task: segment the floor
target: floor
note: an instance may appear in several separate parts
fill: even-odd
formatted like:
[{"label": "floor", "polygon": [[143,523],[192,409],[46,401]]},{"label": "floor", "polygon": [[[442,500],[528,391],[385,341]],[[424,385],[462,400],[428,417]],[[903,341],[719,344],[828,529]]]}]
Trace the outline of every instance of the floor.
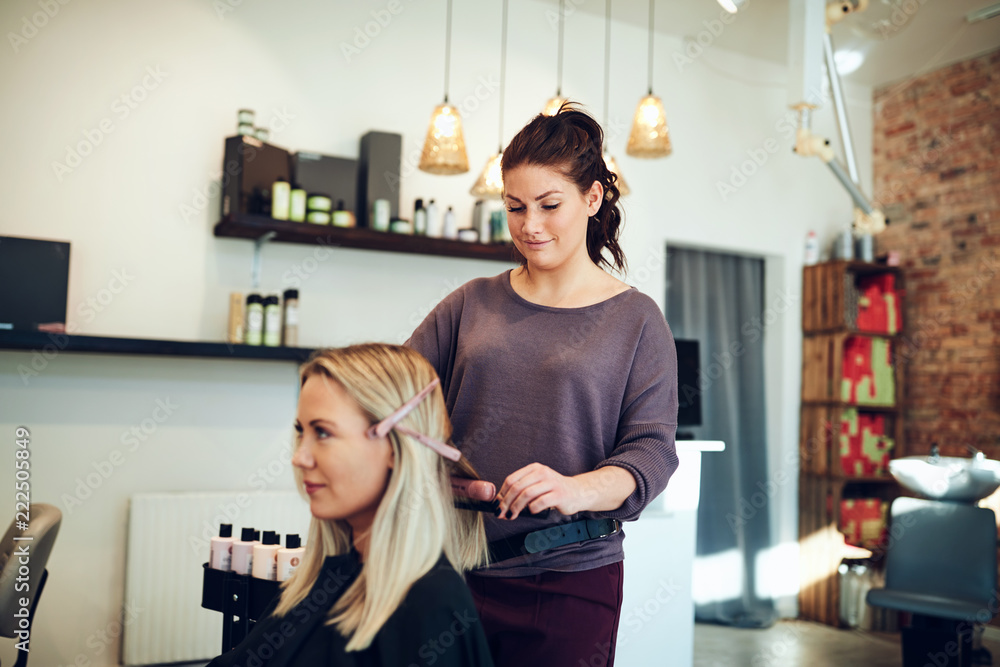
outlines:
[{"label": "floor", "polygon": [[[783,621],[766,630],[741,629],[701,623],[695,625],[694,667],[901,667],[901,652],[898,634],[884,634],[835,629],[824,625],[800,621]],[[995,657],[996,664],[1000,667],[1000,642],[987,640],[982,643]]]}]

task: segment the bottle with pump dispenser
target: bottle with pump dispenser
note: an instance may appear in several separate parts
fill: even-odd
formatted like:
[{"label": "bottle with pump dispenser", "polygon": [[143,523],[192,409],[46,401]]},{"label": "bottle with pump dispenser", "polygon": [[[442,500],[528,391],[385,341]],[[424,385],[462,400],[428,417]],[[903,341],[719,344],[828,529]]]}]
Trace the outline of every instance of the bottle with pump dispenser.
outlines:
[{"label": "bottle with pump dispenser", "polygon": [[253,552],[253,548],[257,542],[255,540],[255,532],[253,528],[244,527],[241,532],[241,539],[237,540],[232,543],[232,571],[237,574],[249,576],[252,572]]},{"label": "bottle with pump dispenser", "polygon": [[209,567],[218,570],[227,571],[231,571],[233,539],[232,536],[232,524],[220,524],[219,536],[211,538],[210,545]]},{"label": "bottle with pump dispenser", "polygon": [[277,561],[276,560],[277,552],[280,546],[280,535],[272,531],[264,531],[262,538],[262,544],[255,545],[253,549],[252,576],[256,578],[274,581],[276,578]]},{"label": "bottle with pump dispenser", "polygon": [[304,556],[305,549],[301,545],[300,537],[296,534],[286,534],[286,547],[277,551],[277,581],[284,581],[290,578],[301,562]]}]

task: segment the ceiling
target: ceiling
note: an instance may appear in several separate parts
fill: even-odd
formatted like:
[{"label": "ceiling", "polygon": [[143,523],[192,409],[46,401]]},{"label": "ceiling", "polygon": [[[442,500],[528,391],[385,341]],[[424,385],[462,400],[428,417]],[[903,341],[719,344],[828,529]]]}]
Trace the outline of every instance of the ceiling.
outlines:
[{"label": "ceiling", "polygon": [[[964,19],[968,13],[993,4],[999,0],[870,0],[872,6],[866,13],[856,15],[834,28],[833,37],[838,56],[838,65],[844,79],[866,85],[879,86],[924,73],[948,64],[1000,48],[1000,16],[971,24]],[[786,62],[788,34],[788,2],[801,0],[747,0],[747,4],[714,40],[714,44],[728,50],[779,63]],[[694,38],[706,29],[705,24],[725,13],[715,0],[660,0],[655,7],[656,31],[684,38]],[[646,0],[618,0],[612,7],[613,19],[644,27],[648,26],[648,4]],[[604,3],[581,2],[576,9],[604,16]],[[880,29],[863,29],[872,19],[884,17],[888,22]],[[849,60],[857,58],[864,57],[857,69],[847,75]]]}]

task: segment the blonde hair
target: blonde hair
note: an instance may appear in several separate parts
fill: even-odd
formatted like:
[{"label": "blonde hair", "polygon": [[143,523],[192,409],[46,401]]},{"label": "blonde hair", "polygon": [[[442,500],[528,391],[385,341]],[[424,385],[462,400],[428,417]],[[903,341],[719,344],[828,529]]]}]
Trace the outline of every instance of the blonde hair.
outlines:
[{"label": "blonde hair", "polygon": [[[460,574],[487,562],[487,544],[480,513],[454,508],[449,475],[479,478],[467,463],[453,464],[411,437],[392,429],[389,434],[394,463],[389,482],[374,516],[366,558],[359,576],[330,609],[327,625],[334,625],[347,640],[346,650],[355,651],[367,648],[379,630],[404,599],[411,586],[436,564],[442,553]],[[317,351],[300,369],[301,387],[309,377],[318,376],[338,382],[375,424],[386,417],[437,377],[432,365],[416,351],[402,346],[373,343]],[[274,615],[284,616],[306,597],[319,576],[325,557],[347,553],[352,547],[351,527],[344,520],[312,519],[303,562],[285,584]],[[452,434],[441,388],[437,388],[400,422],[418,432],[446,443]],[[298,487],[303,491],[302,470],[294,468]]]}]

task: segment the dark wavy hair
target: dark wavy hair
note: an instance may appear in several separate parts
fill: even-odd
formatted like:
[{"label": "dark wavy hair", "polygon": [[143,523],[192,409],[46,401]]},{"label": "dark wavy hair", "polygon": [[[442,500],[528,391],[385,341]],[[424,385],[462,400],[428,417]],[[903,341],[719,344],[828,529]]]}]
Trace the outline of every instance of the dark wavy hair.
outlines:
[{"label": "dark wavy hair", "polygon": [[[616,184],[617,176],[609,170],[603,157],[603,132],[599,123],[576,104],[567,101],[554,116],[540,114],[528,123],[511,141],[503,152],[501,166],[503,174],[520,166],[529,165],[555,168],[584,194],[597,182],[603,187],[604,197],[597,213],[588,219],[587,248],[591,260],[599,266],[604,265],[623,273],[627,267],[624,253],[618,242],[619,233],[623,218],[618,203],[620,192]],[[514,248],[515,259],[524,265],[527,260]],[[603,252],[607,249],[610,259]]]}]

